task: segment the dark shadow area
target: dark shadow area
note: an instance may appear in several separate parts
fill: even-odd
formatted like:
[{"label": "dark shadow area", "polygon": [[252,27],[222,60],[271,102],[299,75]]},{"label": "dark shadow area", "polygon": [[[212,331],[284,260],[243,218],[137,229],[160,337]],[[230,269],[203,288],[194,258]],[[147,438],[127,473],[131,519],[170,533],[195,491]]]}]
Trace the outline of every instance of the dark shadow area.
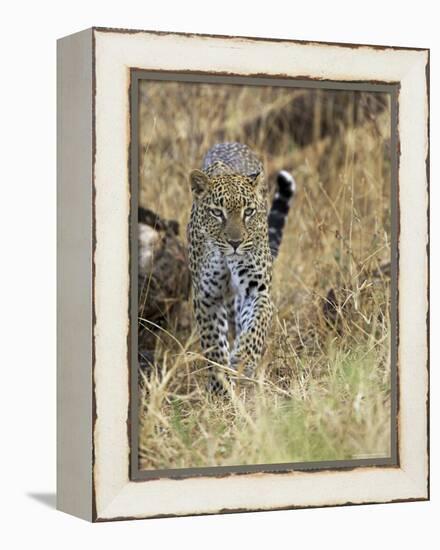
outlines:
[{"label": "dark shadow area", "polygon": [[56,507],[56,493],[27,493],[27,496],[33,499],[50,508],[55,509]]}]

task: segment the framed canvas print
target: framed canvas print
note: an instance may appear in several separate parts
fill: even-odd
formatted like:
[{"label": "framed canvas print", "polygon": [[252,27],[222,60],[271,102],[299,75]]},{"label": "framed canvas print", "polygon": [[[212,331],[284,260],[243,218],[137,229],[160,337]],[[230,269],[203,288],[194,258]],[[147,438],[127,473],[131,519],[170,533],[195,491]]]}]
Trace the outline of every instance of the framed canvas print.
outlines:
[{"label": "framed canvas print", "polygon": [[422,500],[429,499],[428,363],[429,50],[417,49],[94,28],[60,39],[58,46],[58,509],[94,521]]}]

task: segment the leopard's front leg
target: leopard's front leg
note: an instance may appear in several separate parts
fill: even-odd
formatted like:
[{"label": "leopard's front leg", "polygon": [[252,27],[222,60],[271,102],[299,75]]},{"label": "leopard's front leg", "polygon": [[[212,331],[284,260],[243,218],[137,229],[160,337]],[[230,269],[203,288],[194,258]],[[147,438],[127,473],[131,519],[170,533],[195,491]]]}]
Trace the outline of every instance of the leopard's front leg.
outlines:
[{"label": "leopard's front leg", "polygon": [[[217,297],[213,297],[211,293],[205,292],[199,292],[199,296],[194,298],[194,310],[200,336],[203,353],[208,360],[226,367],[229,366],[229,354],[228,331],[227,312],[224,304],[221,298]],[[210,364],[209,371],[208,389],[216,393],[220,392],[223,388],[221,370]]]},{"label": "leopard's front leg", "polygon": [[256,247],[251,254],[237,260],[230,260],[229,264],[231,275],[231,285],[235,294],[235,311],[237,332],[231,356],[231,365],[238,373],[247,377],[253,377],[263,354],[268,333],[271,325],[273,308],[271,296],[272,260],[266,248],[260,249]]},{"label": "leopard's front leg", "polygon": [[234,347],[231,356],[231,366],[236,369],[239,375],[242,374],[248,377],[253,377],[256,369],[263,354],[266,340],[271,325],[272,317],[272,302],[268,292],[257,292],[253,294],[246,296],[242,301],[241,307],[238,313],[241,330],[234,343]]},{"label": "leopard's front leg", "polygon": [[[214,254],[208,255],[198,268],[193,270],[193,304],[195,316],[201,341],[201,345],[204,356],[210,361],[229,368],[230,356],[229,352],[227,311],[224,298],[229,284],[229,272],[222,258]],[[209,370],[208,390],[218,393],[224,390],[223,380],[226,379],[221,370],[211,363]]]}]

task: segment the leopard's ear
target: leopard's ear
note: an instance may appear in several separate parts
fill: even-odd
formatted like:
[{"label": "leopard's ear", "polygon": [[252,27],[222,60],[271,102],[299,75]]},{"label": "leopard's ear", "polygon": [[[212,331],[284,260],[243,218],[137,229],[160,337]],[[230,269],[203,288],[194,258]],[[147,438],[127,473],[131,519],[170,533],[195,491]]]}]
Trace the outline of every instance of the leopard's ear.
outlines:
[{"label": "leopard's ear", "polygon": [[248,175],[248,178],[252,181],[254,189],[259,192],[262,196],[266,196],[267,192],[265,179],[263,170],[252,174]]},{"label": "leopard's ear", "polygon": [[208,176],[200,170],[195,169],[190,172],[190,180],[192,192],[196,199],[200,198],[208,188],[209,182]]}]

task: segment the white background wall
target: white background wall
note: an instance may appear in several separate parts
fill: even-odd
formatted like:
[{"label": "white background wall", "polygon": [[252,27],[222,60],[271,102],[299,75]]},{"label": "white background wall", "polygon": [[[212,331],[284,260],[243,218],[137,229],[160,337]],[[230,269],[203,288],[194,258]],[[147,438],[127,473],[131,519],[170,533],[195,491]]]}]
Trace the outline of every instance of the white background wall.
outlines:
[{"label": "white background wall", "polygon": [[3,548],[131,548],[241,548],[374,549],[439,548],[439,462],[437,390],[439,386],[438,307],[438,246],[433,245],[432,254],[432,400],[432,425],[431,452],[433,501],[429,502],[192,518],[167,519],[91,525],[54,510],[55,474],[55,121],[55,39],[93,25],[132,28],[426,47],[432,48],[431,162],[432,239],[439,235],[438,145],[439,85],[439,31],[434,2],[314,0],[308,1],[204,0],[158,1],[36,1],[2,3],[0,109],[1,147],[0,254],[1,368],[2,378],[0,404],[1,431],[0,472],[0,539]]}]

